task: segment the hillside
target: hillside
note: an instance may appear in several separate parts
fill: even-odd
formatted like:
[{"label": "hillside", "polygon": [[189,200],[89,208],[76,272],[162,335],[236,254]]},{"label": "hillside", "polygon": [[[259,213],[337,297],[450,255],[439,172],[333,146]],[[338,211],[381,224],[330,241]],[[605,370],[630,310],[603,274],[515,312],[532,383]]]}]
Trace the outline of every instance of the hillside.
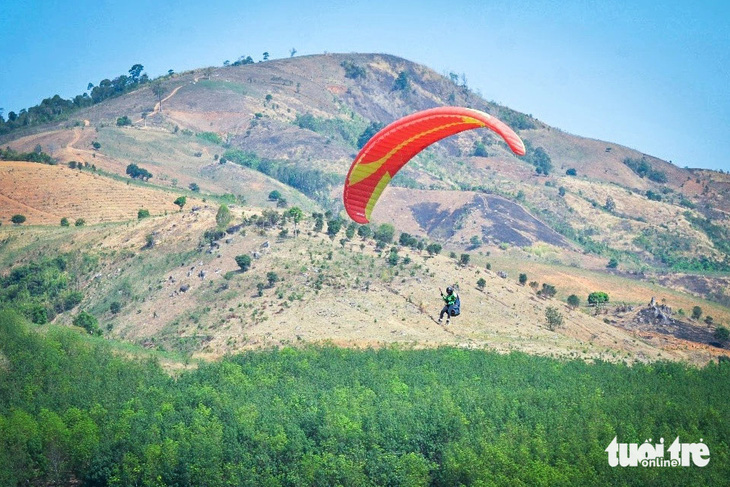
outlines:
[{"label": "hillside", "polygon": [[[362,347],[396,342],[417,347],[445,345],[525,351],[545,355],[639,361],[667,358],[702,363],[726,352],[711,339],[714,326],[730,323],[728,286],[730,266],[730,175],[711,171],[687,170],[621,145],[574,136],[487,100],[428,68],[393,56],[374,54],[335,54],[285,59],[240,66],[203,69],[162,78],[164,93],[161,105],[148,86],[82,110],[67,121],[4,135],[1,144],[26,153],[40,149],[59,161],[54,165],[0,161],[0,264],[3,272],[44,255],[85,253],[96,263],[76,278],[85,297],[79,306],[97,315],[106,334],[145,345],[213,357],[241,349],[320,341]],[[439,242],[445,250],[438,256],[396,245],[399,265],[388,264],[391,245],[376,251],[373,239],[346,238],[344,229],[333,240],[314,230],[312,213],[341,211],[341,184],[357,149],[357,140],[371,123],[385,124],[414,111],[440,105],[470,106],[495,115],[515,128],[529,147],[527,158],[516,158],[494,134],[474,130],[443,141],[423,151],[395,178],[373,213],[374,227],[386,223],[425,242]],[[306,213],[298,239],[291,222],[239,227],[213,245],[203,234],[216,226],[215,213],[221,201],[232,205],[234,225],[263,212],[297,206]],[[468,312],[447,329],[432,320],[440,306],[437,288],[457,282]],[[681,332],[642,326],[639,312],[653,297],[680,311]],[[584,300],[592,291],[607,291],[618,308],[572,310],[562,303],[572,293]],[[533,281],[557,286],[556,298],[540,299],[533,288],[516,283],[521,272]],[[563,313],[566,325],[551,332],[544,323],[549,305]],[[154,175],[146,184],[129,180],[124,171],[134,163]],[[235,255],[260,255],[248,273],[236,272]],[[85,219],[92,226],[70,229],[56,228],[61,217]],[[538,174],[532,162],[542,151],[552,164],[548,174]],[[695,305],[714,318],[714,324],[686,317]],[[471,263],[463,267],[448,253],[470,253]],[[24,226],[14,228],[8,219],[19,212],[28,218]],[[136,222],[136,211],[146,208],[156,217]],[[190,200],[182,212],[172,203],[179,194]],[[284,281],[266,287],[267,272],[273,272]],[[97,171],[70,169],[71,161],[95,167]],[[61,313],[55,320],[70,324],[74,313]],[[408,81],[404,89],[394,83],[402,72]],[[274,190],[281,195],[280,207],[268,197]],[[116,126],[123,115],[133,121],[132,126]],[[474,155],[477,144],[483,144],[487,154]],[[484,292],[475,287],[480,277],[486,280]],[[122,309],[111,314],[110,304],[117,302]],[[612,258],[616,269],[605,268]]]},{"label": "hillside", "polygon": [[[519,285],[514,277],[502,278],[498,272],[523,267],[509,251],[490,256],[476,255],[472,264],[464,266],[452,258],[399,246],[397,264],[389,262],[390,251],[378,251],[372,239],[334,240],[313,231],[311,218],[299,223],[300,235],[295,239],[292,221],[267,228],[251,222],[209,244],[202,235],[215,226],[215,206],[204,205],[200,209],[178,212],[133,223],[90,226],[62,231],[41,227],[0,229],[1,254],[21,262],[59,253],[67,255],[78,252],[74,268],[87,270],[76,285],[85,293],[79,307],[98,317],[105,334],[155,349],[184,352],[197,357],[213,358],[244,349],[327,342],[353,347],[378,347],[395,343],[417,348],[447,345],[505,351],[518,350],[541,355],[609,360],[648,361],[661,358],[703,363],[726,352],[701,340],[680,339],[661,331],[634,327],[640,309],[654,296],[678,308],[690,309],[698,303],[720,323],[730,322],[729,309],[669,289],[581,269],[534,263],[527,268],[531,279],[558,285],[560,300],[540,298],[532,287]],[[605,289],[614,300],[636,308],[629,312],[606,307],[596,316],[590,308],[572,310],[561,301],[571,292],[583,295],[587,289]],[[447,328],[435,322],[441,305],[437,288],[454,282],[462,298],[465,312]],[[564,326],[550,332],[544,319],[547,307],[555,307],[565,318]],[[256,222],[255,214],[233,206],[234,221]],[[244,273],[236,266],[235,255],[252,255],[252,268]],[[59,315],[55,322],[71,324],[74,312]],[[483,291],[475,285],[481,277],[486,281]],[[152,236],[155,245],[148,249],[147,236]],[[691,323],[689,328],[708,329]],[[484,268],[488,259],[493,269]]]},{"label": "hillside", "polygon": [[[251,203],[261,203],[261,194],[282,187],[259,172],[216,158],[233,149],[297,168],[318,171],[320,180],[299,189],[322,204],[338,206],[340,190],[338,185],[357,149],[356,140],[370,122],[386,123],[414,111],[438,105],[452,104],[475,107],[494,114],[512,124],[531,148],[543,148],[554,166],[549,176],[538,175],[527,160],[514,157],[492,133],[476,131],[454,137],[426,150],[402,171],[392,185],[447,193],[439,199],[448,199],[452,191],[475,190],[512,198],[535,216],[570,238],[588,237],[623,255],[629,268],[639,267],[632,255],[639,252],[641,262],[659,266],[703,256],[719,263],[726,257],[693,220],[708,218],[728,231],[727,214],[730,209],[730,176],[709,171],[687,170],[616,144],[577,137],[490,102],[425,67],[388,55],[316,55],[234,67],[209,68],[164,79],[165,97],[161,111],[147,86],[77,113],[79,118],[47,131],[34,128],[35,134],[7,142],[14,149],[30,151],[38,145],[63,162],[81,160],[122,176],[128,163],[139,163],[156,175],[154,183],[185,188],[192,182],[213,193],[246,193]],[[668,257],[655,249],[653,230],[666,224],[659,232],[687,242],[686,249]],[[478,237],[494,241],[490,228],[501,223],[498,216],[473,215],[473,230]],[[424,237],[430,230],[416,221],[410,210],[387,216],[398,228],[417,228]],[[641,176],[625,164],[624,160],[642,161],[665,181],[661,184]],[[408,74],[408,90],[394,90],[394,80],[400,72]],[[480,140],[487,147],[488,157],[473,157],[474,144]],[[116,128],[115,121],[122,115],[135,121],[133,128]],[[359,66],[365,75],[349,78],[343,66]],[[632,240],[643,232],[651,233],[649,241],[638,245]],[[439,209],[458,216],[465,208],[449,206]],[[449,242],[459,245],[465,235],[445,235]],[[617,205],[610,213],[603,209],[609,195]],[[524,240],[505,237],[504,243],[523,245]],[[95,155],[90,149],[94,139],[102,145]],[[386,192],[381,207],[388,205],[391,192]],[[541,239],[536,235],[522,235],[533,242]],[[566,176],[567,169],[575,169],[576,177]],[[410,200],[418,206],[422,193]],[[700,269],[697,264],[689,263],[685,267]],[[557,194],[562,186],[566,196]],[[649,190],[655,199],[646,198]]]},{"label": "hillside", "polygon": [[4,203],[0,207],[0,217],[7,222],[13,214],[24,214],[32,224],[57,225],[64,216],[72,223],[81,218],[90,224],[124,220],[136,218],[138,209],[147,209],[153,216],[180,210],[173,203],[175,194],[104,177],[87,170],[70,169],[69,167],[44,165],[27,162],[3,162],[0,166],[0,200]]}]

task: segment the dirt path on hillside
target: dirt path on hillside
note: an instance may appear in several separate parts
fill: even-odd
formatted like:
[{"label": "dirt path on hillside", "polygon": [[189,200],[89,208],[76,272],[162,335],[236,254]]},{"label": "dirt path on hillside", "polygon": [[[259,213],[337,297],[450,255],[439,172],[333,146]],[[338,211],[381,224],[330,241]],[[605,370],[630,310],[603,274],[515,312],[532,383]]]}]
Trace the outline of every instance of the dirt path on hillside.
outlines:
[{"label": "dirt path on hillside", "polygon": [[74,147],[75,144],[79,142],[82,136],[82,132],[79,128],[74,128],[74,137],[66,146],[66,150],[73,150],[81,152],[89,153],[93,153],[93,151],[87,149],[83,149]]},{"label": "dirt path on hillside", "polygon": [[[160,102],[156,103],[154,107],[152,112],[146,116],[149,117],[154,115],[160,112],[161,103],[166,102],[176,94],[184,85],[180,85],[173,89],[173,90],[167,97],[163,98]],[[139,123],[144,121],[143,117],[138,120],[134,121],[134,124]]]},{"label": "dirt path on hillside", "polygon": [[73,128],[73,137],[65,146],[63,150],[68,158],[73,160],[74,156],[79,156],[82,154],[95,154],[95,151],[88,149],[79,148],[74,146],[81,140],[83,134],[82,129],[78,128]]}]

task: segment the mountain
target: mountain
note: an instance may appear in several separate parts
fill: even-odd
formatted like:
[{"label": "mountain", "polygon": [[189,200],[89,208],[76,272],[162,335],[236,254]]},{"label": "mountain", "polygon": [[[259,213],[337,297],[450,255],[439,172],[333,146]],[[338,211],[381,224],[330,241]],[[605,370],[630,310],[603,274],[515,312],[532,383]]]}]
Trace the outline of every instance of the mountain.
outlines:
[{"label": "mountain", "polygon": [[[71,114],[66,120],[4,134],[0,142],[16,152],[47,152],[59,163],[53,166],[24,162],[0,162],[0,264],[5,270],[51,254],[81,252],[94,262],[73,278],[85,297],[79,305],[100,318],[106,333],[143,344],[216,356],[240,348],[325,340],[361,347],[397,341],[420,346],[447,344],[604,358],[655,359],[659,356],[701,362],[723,351],[711,336],[715,326],[728,323],[730,175],[712,171],[683,169],[631,148],[566,133],[532,117],[488,101],[453,78],[398,57],[381,54],[326,54],[199,70],[160,78],[157,96],[152,83]],[[391,265],[389,247],[377,249],[372,239],[346,238],[344,229],[333,240],[314,230],[312,213],[340,212],[342,183],[364,132],[415,111],[441,105],[467,106],[493,114],[516,130],[528,146],[528,156],[518,159],[494,133],[472,130],[425,149],[396,176],[372,214],[375,226],[387,223],[419,240],[444,245],[443,255],[433,256],[401,244]],[[430,321],[440,306],[437,287],[456,282],[470,312],[446,329]],[[278,206],[269,196],[276,190],[284,201],[278,205],[302,208],[307,216],[296,239],[292,221],[268,225],[253,217]],[[648,326],[640,312],[653,296],[675,310],[676,323]],[[592,291],[607,291],[616,308],[573,310],[562,304],[571,293],[583,300]],[[216,227],[216,208],[226,202],[240,226],[223,236],[207,232]],[[546,308],[557,307],[567,320],[556,332],[545,327]],[[238,273],[234,256],[258,254],[250,272]],[[152,174],[146,181],[130,180],[127,172],[132,163]],[[541,284],[557,286],[557,300],[536,295]],[[713,318],[708,323],[687,317],[696,305]],[[73,222],[84,218],[87,226],[56,228],[63,217]],[[19,212],[28,218],[23,227],[13,227],[8,219]],[[183,194],[189,200],[180,213],[172,201]],[[517,284],[517,276],[524,273],[535,286]],[[136,220],[140,209],[147,209],[153,218]],[[74,313],[61,313],[56,320],[70,322]],[[469,264],[458,263],[461,254],[469,254]],[[486,280],[484,291],[475,286],[480,277]],[[283,280],[269,281],[268,272]],[[112,302],[122,309],[111,314]]]}]

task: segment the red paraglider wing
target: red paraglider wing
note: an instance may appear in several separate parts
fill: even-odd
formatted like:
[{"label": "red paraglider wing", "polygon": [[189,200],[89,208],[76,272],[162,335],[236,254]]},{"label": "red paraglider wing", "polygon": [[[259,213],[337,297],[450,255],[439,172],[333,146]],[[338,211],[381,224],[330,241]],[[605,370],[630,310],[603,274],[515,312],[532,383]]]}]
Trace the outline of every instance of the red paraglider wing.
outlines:
[{"label": "red paraglider wing", "polygon": [[374,207],[383,190],[399,170],[412,158],[426,147],[442,139],[466,130],[486,127],[498,133],[507,143],[514,153],[521,156],[525,154],[525,147],[520,137],[505,124],[496,118],[478,110],[458,107],[439,107],[415,113],[395,121],[374,135],[360,151],[351,166],[345,182],[343,197],[346,211],[353,220],[359,223],[367,223]]}]

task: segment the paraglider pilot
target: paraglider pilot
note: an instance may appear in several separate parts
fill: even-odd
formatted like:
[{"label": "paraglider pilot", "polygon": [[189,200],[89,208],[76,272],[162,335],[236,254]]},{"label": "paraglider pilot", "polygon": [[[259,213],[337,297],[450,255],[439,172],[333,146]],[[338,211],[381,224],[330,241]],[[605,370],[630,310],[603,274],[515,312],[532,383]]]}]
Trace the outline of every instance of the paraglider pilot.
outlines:
[{"label": "paraglider pilot", "polygon": [[455,304],[457,300],[457,297],[454,293],[453,287],[449,286],[446,289],[446,295],[439,289],[441,296],[445,303],[445,304],[440,313],[438,322],[442,324],[443,317],[446,313],[446,325],[450,324],[450,318]]}]

